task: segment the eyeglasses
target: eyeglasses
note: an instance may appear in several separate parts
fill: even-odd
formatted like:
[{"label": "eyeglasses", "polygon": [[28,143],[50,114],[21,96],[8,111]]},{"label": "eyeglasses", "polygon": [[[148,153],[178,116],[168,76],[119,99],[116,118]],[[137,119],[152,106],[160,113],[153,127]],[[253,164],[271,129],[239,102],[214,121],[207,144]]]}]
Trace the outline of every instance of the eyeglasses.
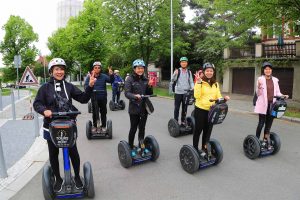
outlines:
[{"label": "eyeglasses", "polygon": [[100,69],[102,67],[94,67],[94,69]]}]

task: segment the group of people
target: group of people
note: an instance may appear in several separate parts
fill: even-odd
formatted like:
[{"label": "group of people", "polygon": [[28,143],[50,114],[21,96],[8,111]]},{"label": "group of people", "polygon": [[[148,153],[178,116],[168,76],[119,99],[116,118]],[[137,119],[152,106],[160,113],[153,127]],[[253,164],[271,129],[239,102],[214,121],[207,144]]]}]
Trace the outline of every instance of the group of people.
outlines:
[{"label": "group of people", "polygon": [[[119,83],[124,81],[120,78],[118,69],[113,72],[111,67],[108,68],[108,75],[104,74],[101,62],[94,62],[90,73],[85,82],[84,92],[65,80],[66,64],[64,60],[60,58],[54,58],[49,63],[48,70],[51,77],[49,81],[41,86],[33,104],[35,111],[44,116],[44,137],[48,142],[49,158],[55,179],[54,190],[59,192],[62,188],[63,180],[60,175],[58,157],[59,149],[52,143],[49,132],[49,126],[53,112],[66,111],[65,105],[61,105],[56,99],[63,98],[68,104],[70,110],[77,110],[72,104],[72,99],[82,103],[87,103],[91,97],[96,99],[100,109],[102,129],[106,130],[107,96],[106,83],[112,83],[113,92],[113,101],[119,102],[120,94],[116,92]],[[174,117],[178,122],[180,106],[185,107],[184,96],[188,90],[194,90],[195,106],[195,129],[193,137],[193,146],[199,150],[198,143],[202,132],[202,143],[201,148],[203,153],[207,152],[207,145],[209,141],[213,126],[208,120],[208,112],[213,103],[209,100],[222,97],[219,84],[215,78],[216,69],[214,65],[210,63],[205,63],[202,68],[194,74],[194,80],[191,72],[188,68],[188,58],[182,57],[180,60],[180,68],[175,70],[171,80],[175,83]],[[134,139],[138,128],[139,130],[138,136],[139,141],[143,140],[145,133],[145,129],[148,113],[143,96],[153,94],[154,79],[149,79],[144,74],[146,66],[143,60],[137,58],[132,65],[132,73],[127,75],[125,82],[125,95],[129,100],[129,108],[130,128],[128,138],[129,144],[132,150],[131,156],[135,156],[134,147]],[[273,118],[270,114],[269,110],[271,105],[274,101],[273,96],[282,95],[279,88],[278,79],[272,76],[272,67],[271,63],[265,62],[262,67],[263,75],[257,79],[256,93],[258,97],[254,111],[259,114],[259,122],[257,128],[256,135],[259,139],[263,126],[265,126],[264,135],[264,140],[268,141]],[[75,175],[74,180],[76,188],[82,188],[83,184],[79,176],[80,166],[80,159],[76,144],[70,150],[70,156]],[[181,124],[184,125],[186,116],[186,110],[182,109],[181,116]],[[93,112],[93,126],[96,127],[96,116]],[[230,96],[225,96],[224,99],[229,100]],[[92,96],[94,90],[98,92]]]}]

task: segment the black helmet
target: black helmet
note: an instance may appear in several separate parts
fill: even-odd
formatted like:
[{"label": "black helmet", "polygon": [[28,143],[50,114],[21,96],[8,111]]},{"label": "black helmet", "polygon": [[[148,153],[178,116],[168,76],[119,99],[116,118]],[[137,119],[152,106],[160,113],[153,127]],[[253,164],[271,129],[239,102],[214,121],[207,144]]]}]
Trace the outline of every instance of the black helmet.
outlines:
[{"label": "black helmet", "polygon": [[206,63],[204,63],[203,66],[203,70],[204,72],[207,68],[211,68],[215,69],[214,65],[208,62]]},{"label": "black helmet", "polygon": [[262,66],[263,69],[267,68],[265,67],[270,67],[272,70],[273,68],[272,64],[268,62],[264,62]]}]

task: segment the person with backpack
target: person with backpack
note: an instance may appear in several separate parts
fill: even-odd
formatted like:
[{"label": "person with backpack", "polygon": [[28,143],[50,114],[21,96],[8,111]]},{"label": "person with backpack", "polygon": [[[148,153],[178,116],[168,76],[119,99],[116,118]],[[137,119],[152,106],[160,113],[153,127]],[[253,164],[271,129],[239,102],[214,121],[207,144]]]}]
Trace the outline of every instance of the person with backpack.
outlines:
[{"label": "person with backpack", "polygon": [[184,96],[185,96],[188,90],[192,90],[194,88],[194,84],[192,74],[190,70],[188,68],[188,58],[186,57],[181,57],[180,60],[180,68],[175,70],[173,74],[171,79],[172,85],[172,89],[175,94],[174,95],[175,100],[174,104],[175,108],[174,109],[174,119],[178,121],[179,117],[180,104],[181,106],[182,104],[181,115],[181,125],[185,125],[186,112],[187,111],[183,109],[185,106]]},{"label": "person with backpack", "polygon": [[[268,143],[268,149],[270,146],[270,131],[273,121],[274,117],[271,114],[272,104],[277,100],[273,98],[275,97],[273,96],[283,96],[283,95],[280,91],[279,84],[279,80],[275,77],[272,76],[272,71],[273,67],[271,63],[267,62],[263,62],[262,69],[263,75],[258,78],[257,83],[256,89],[257,99],[255,103],[255,105],[254,112],[259,114],[259,120],[256,131],[256,136],[259,140],[261,133],[262,129],[265,125],[264,132],[263,141],[265,144]],[[286,99],[290,96],[284,95]]]},{"label": "person with backpack", "polygon": [[[219,86],[214,77],[215,72],[215,68],[213,64],[209,63],[205,63],[203,66],[203,75],[198,71],[195,75],[197,80],[194,89],[194,96],[196,100],[195,105],[194,118],[195,116],[195,129],[193,137],[193,144],[194,148],[200,152],[198,146],[201,133],[203,131],[202,140],[202,152],[201,156],[207,156],[207,145],[210,139],[211,133],[212,132],[213,124],[208,121],[208,116],[210,108],[214,103],[209,100],[214,100],[222,97]],[[224,96],[225,100],[229,100],[231,98],[228,96]]]}]

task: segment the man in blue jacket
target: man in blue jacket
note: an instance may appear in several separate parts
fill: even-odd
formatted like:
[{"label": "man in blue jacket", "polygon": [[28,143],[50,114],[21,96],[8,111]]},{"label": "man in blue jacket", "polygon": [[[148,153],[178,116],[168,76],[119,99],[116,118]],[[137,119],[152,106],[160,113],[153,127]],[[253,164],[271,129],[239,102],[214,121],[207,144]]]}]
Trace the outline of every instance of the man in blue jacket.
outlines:
[{"label": "man in blue jacket", "polygon": [[114,82],[112,84],[112,100],[114,103],[118,103],[120,99],[120,95],[121,91],[120,90],[119,85],[123,83],[124,85],[124,80],[120,77],[119,72],[119,70],[114,70]]},{"label": "man in blue jacket", "polygon": [[[93,63],[93,66],[92,71],[94,72],[94,76],[96,79],[96,81],[94,85],[93,90],[96,91],[92,97],[97,99],[92,99],[93,117],[93,131],[96,131],[97,123],[97,114],[95,111],[95,107],[94,102],[97,102],[99,110],[100,110],[101,118],[101,128],[104,133],[106,131],[106,127],[107,101],[107,94],[106,83],[113,83],[114,81],[114,76],[111,67],[109,69],[109,76],[103,73],[102,72],[102,67],[101,62],[97,61]],[[90,76],[88,76],[85,82],[85,88],[88,86],[89,82]]]}]

